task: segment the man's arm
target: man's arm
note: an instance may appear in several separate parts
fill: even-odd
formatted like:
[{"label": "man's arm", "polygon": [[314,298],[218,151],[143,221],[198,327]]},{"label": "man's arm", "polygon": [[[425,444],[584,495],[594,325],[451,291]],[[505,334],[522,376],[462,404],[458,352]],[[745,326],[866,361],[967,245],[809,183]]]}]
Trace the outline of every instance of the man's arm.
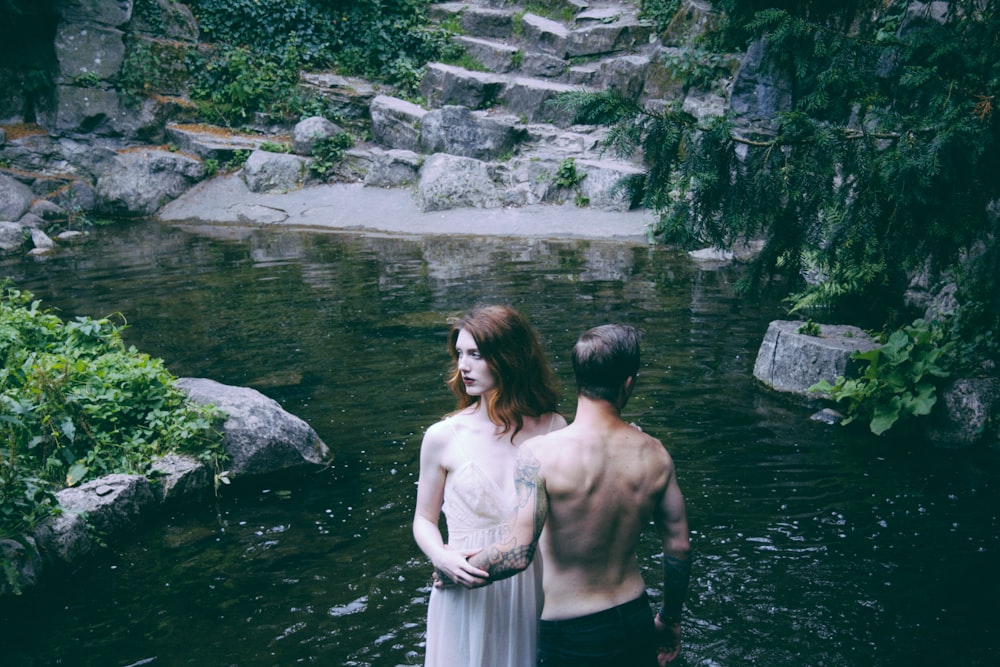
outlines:
[{"label": "man's arm", "polygon": [[675,469],[670,461],[668,483],[654,518],[656,527],[660,534],[664,552],[664,593],[663,604],[656,616],[656,626],[661,635],[658,661],[662,666],[676,658],[680,650],[681,614],[689,583],[691,564],[690,544],[684,499],[676,479]]},{"label": "man's arm", "polygon": [[470,558],[469,562],[473,567],[488,571],[490,575],[490,582],[510,577],[526,569],[533,559],[548,510],[548,498],[540,471],[540,464],[529,443],[525,443],[520,449],[515,471],[515,485],[517,502],[510,525],[508,539],[489,546]]}]

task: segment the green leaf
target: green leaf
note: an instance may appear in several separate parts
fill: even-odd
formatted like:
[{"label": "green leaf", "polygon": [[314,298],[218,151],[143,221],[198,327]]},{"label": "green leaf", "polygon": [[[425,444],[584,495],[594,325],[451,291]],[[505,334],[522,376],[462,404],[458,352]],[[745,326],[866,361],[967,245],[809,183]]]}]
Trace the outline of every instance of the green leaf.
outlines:
[{"label": "green leaf", "polygon": [[65,482],[67,487],[75,486],[78,482],[86,477],[89,471],[88,467],[79,462],[77,462],[68,469]]}]

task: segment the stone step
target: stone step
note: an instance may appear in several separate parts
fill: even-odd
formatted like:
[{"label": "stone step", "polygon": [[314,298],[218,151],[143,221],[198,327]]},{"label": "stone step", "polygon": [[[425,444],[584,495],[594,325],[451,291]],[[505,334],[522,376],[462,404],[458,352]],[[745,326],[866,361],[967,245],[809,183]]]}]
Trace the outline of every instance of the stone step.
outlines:
[{"label": "stone step", "polygon": [[279,142],[283,138],[274,136],[266,137],[232,132],[216,126],[181,124],[172,123],[167,125],[165,132],[167,141],[181,151],[194,155],[203,160],[212,159],[224,164],[232,159],[238,151],[254,151],[266,142]]},{"label": "stone step", "polygon": [[439,63],[432,63],[427,66],[425,75],[420,86],[420,93],[431,107],[450,105],[464,106],[475,111],[500,106],[530,122],[548,122],[565,127],[573,121],[569,112],[556,108],[552,103],[561,93],[597,89],[583,85],[575,85],[534,78],[472,71],[461,67]]}]

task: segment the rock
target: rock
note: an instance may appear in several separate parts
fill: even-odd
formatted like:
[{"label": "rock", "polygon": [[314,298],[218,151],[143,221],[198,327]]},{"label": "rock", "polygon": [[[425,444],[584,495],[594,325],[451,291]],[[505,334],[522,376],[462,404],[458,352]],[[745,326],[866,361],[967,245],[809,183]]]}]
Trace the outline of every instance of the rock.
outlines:
[{"label": "rock", "polygon": [[288,192],[301,188],[308,176],[308,162],[300,156],[283,153],[274,153],[262,150],[255,150],[246,161],[242,171],[244,180],[251,192],[262,193],[281,193]]},{"label": "rock", "polygon": [[33,254],[43,254],[49,252],[55,248],[55,243],[45,232],[40,229],[33,227],[29,228],[29,229],[34,251],[37,251]]},{"label": "rock", "polygon": [[59,504],[66,512],[85,516],[87,525],[97,530],[103,536],[112,535],[135,524],[137,518],[153,505],[156,501],[148,479],[140,475],[112,474],[85,483],[77,487],[68,488],[55,493]]},{"label": "rock", "polygon": [[129,27],[136,32],[190,42],[195,42],[199,35],[199,27],[190,9],[185,5],[175,0],[147,0],[143,2],[133,2],[134,7]]},{"label": "rock", "polygon": [[83,76],[93,76],[102,81],[110,80],[117,76],[121,68],[125,55],[124,32],[115,28],[87,23],[59,23],[55,41],[55,53],[59,66],[60,83],[73,83]]},{"label": "rock", "polygon": [[28,231],[33,233],[31,234],[34,242],[33,230],[42,230],[45,226],[45,221],[34,213],[28,212],[20,218],[17,222]]},{"label": "rock", "polygon": [[753,125],[769,125],[779,112],[792,110],[792,95],[790,77],[773,65],[764,68],[767,45],[766,37],[754,42],[747,51],[736,73],[732,86],[729,105],[736,122]]},{"label": "rock", "polygon": [[631,201],[622,186],[623,179],[644,174],[642,170],[630,164],[609,159],[599,160],[580,159],[575,161],[577,172],[585,177],[578,184],[580,194],[587,199],[589,206],[603,210],[616,211],[627,211],[631,209]]},{"label": "rock", "polygon": [[[0,599],[22,594],[25,589],[29,589],[37,584],[43,565],[42,559],[33,539],[27,538],[23,543],[13,539],[0,539],[0,563],[5,564],[0,577]],[[17,576],[11,576],[15,572]]]},{"label": "rock", "polygon": [[44,221],[60,221],[68,219],[68,215],[64,208],[58,204],[50,200],[44,199],[39,199],[30,207],[30,212]]},{"label": "rock", "polygon": [[154,214],[158,209],[184,192],[204,177],[205,169],[201,161],[185,154],[152,147],[140,147],[119,153],[99,179],[96,188],[99,210],[108,215],[131,217],[148,216]]},{"label": "rock", "polygon": [[374,149],[371,153],[371,160],[364,182],[366,186],[381,187],[398,187],[417,182],[422,159],[420,155],[412,151],[400,150],[393,150],[385,151]]},{"label": "rock", "polygon": [[20,251],[27,243],[27,237],[25,233],[25,228],[20,224],[16,222],[4,221],[0,221],[0,253],[10,253]]},{"label": "rock", "polygon": [[97,197],[96,191],[90,183],[80,180],[74,180],[64,188],[52,194],[51,198],[53,202],[67,210],[74,211],[91,211],[96,207]]},{"label": "rock", "polygon": [[0,220],[15,221],[20,219],[29,209],[35,197],[30,188],[19,181],[5,174],[0,173]]},{"label": "rock", "polygon": [[153,489],[161,502],[169,502],[181,498],[186,499],[197,498],[213,488],[214,484],[213,474],[207,465],[187,456],[175,454],[169,454],[159,459],[151,466],[154,483]]},{"label": "rock", "polygon": [[465,34],[471,34],[487,38],[504,39],[510,37],[514,31],[513,12],[490,8],[477,7],[463,3],[455,3],[465,5],[461,10],[461,26]]},{"label": "rock", "polygon": [[342,128],[325,118],[314,116],[302,120],[294,127],[292,148],[294,153],[303,156],[312,156],[315,144],[320,140],[329,138],[343,132]]},{"label": "rock", "polygon": [[438,153],[427,158],[421,170],[416,196],[418,207],[423,212],[443,210],[459,207],[488,208],[498,208],[501,204],[501,198],[484,162],[475,159]]},{"label": "rock", "polygon": [[231,458],[228,470],[233,477],[274,472],[308,463],[325,464],[331,459],[330,451],[312,428],[299,418],[286,412],[277,402],[250,388],[230,386],[206,379],[194,378],[179,378],[175,385],[185,392],[192,401],[199,404],[213,404],[228,414],[225,423],[225,446]]},{"label": "rock", "polygon": [[810,420],[812,421],[829,425],[836,425],[841,423],[845,418],[843,414],[838,411],[831,408],[824,408],[810,416]]},{"label": "rock", "polygon": [[507,72],[515,68],[521,50],[515,46],[485,39],[460,35],[455,38],[456,43],[462,46],[463,50],[477,62],[491,72],[502,73]]},{"label": "rock", "polygon": [[565,43],[565,56],[570,57],[585,57],[624,51],[648,43],[652,31],[651,27],[640,22],[633,17],[626,17],[612,23],[592,25],[569,33]]},{"label": "rock", "polygon": [[397,98],[380,95],[373,99],[370,107],[372,140],[388,148],[418,151],[420,142],[420,129],[423,118],[428,111],[417,105]]},{"label": "rock", "polygon": [[61,0],[62,17],[64,21],[87,23],[92,22],[116,27],[124,25],[131,19],[134,1],[130,0]]},{"label": "rock", "polygon": [[526,138],[527,132],[523,129],[518,129],[513,118],[503,121],[479,113],[475,113],[464,107],[456,106],[446,106],[429,112],[423,116],[420,134],[420,150],[425,153],[445,153],[488,161],[504,155],[510,155],[518,144]]},{"label": "rock", "polygon": [[439,63],[429,63],[426,68],[424,76],[420,84],[420,93],[430,106],[456,105],[474,109],[487,109],[502,99],[506,84],[505,78],[492,73],[475,72],[451,65]]},{"label": "rock", "polygon": [[87,522],[83,515],[73,512],[67,512],[45,519],[35,530],[35,539],[47,565],[70,565],[89,555],[96,547],[95,540],[88,530]]},{"label": "rock", "polygon": [[928,439],[941,446],[962,447],[976,444],[988,438],[991,421],[1000,411],[1000,378],[972,378],[956,379],[938,392],[939,399],[931,416],[932,424],[927,430]]},{"label": "rock", "polygon": [[522,17],[522,31],[524,37],[536,50],[562,58],[566,57],[569,32],[566,27],[556,21],[528,13]]},{"label": "rock", "polygon": [[502,102],[510,112],[519,115],[532,122],[547,122],[562,127],[568,127],[573,121],[573,112],[556,104],[556,98],[563,93],[576,92],[582,90],[579,86],[550,81],[520,77],[512,80],[504,89]]},{"label": "rock", "polygon": [[56,85],[55,90],[55,105],[40,122],[57,132],[69,135],[86,135],[90,137],[112,137],[159,143],[163,140],[166,117],[177,110],[177,103],[158,97],[143,99],[138,106],[131,104],[125,94],[112,89],[71,85]]},{"label": "rock", "polygon": [[844,325],[820,325],[821,335],[813,336],[798,332],[804,321],[771,321],[759,350],[754,367],[754,377],[772,389],[805,397],[821,397],[807,388],[824,379],[833,383],[838,376],[848,375],[850,355],[856,351],[866,351],[879,347],[861,328]]}]

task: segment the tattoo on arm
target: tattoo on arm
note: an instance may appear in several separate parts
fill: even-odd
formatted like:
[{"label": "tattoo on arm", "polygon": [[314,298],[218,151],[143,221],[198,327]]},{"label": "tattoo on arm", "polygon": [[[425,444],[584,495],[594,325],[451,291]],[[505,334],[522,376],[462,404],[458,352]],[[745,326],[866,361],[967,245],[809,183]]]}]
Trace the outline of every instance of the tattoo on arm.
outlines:
[{"label": "tattoo on arm", "polygon": [[[540,463],[530,452],[523,452],[518,460],[515,471],[516,504],[510,523],[510,539],[502,543],[496,544],[470,559],[471,565],[489,571],[491,580],[503,579],[514,575],[527,568],[534,556],[541,531],[547,514],[548,500],[540,475]],[[530,529],[530,542],[522,543],[525,528]]]},{"label": "tattoo on arm", "polygon": [[683,604],[686,597],[690,577],[691,557],[680,558],[665,553],[663,562],[664,576],[664,604],[660,611],[660,619],[667,623],[680,621]]}]

